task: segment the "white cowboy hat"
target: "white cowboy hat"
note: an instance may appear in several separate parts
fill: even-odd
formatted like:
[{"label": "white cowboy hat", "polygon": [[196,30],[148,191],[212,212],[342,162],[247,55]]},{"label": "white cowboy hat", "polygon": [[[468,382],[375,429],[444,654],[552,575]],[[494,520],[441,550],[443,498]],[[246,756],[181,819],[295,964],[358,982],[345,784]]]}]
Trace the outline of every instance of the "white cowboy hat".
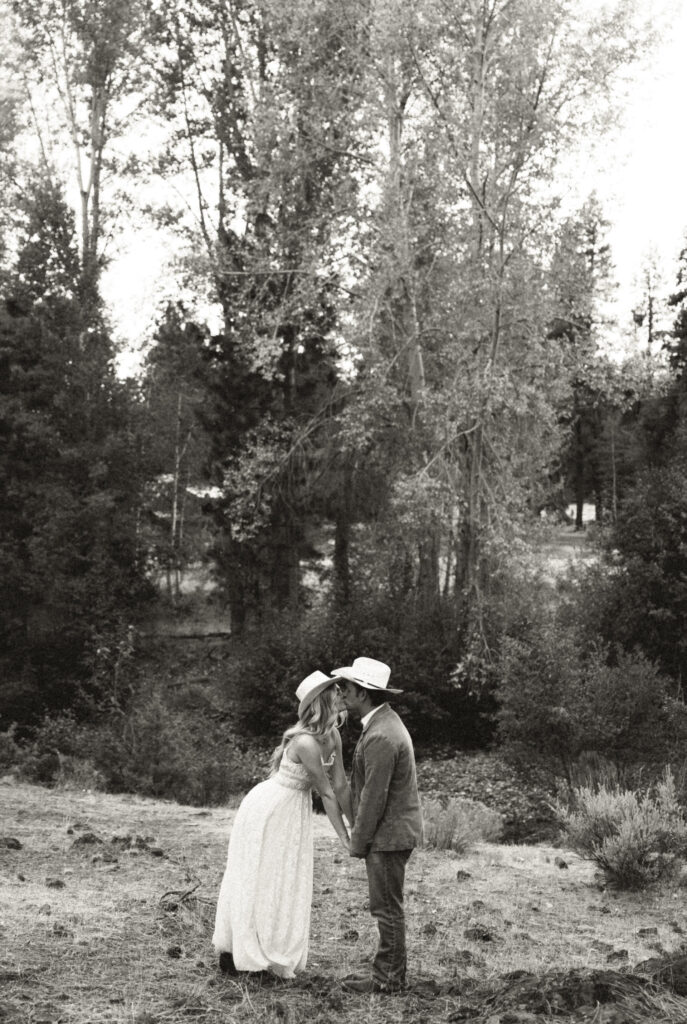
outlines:
[{"label": "white cowboy hat", "polygon": [[316,696],[331,685],[335,683],[335,679],[324,674],[323,672],[317,670],[308,676],[301,682],[296,691],[296,696],[299,701],[298,714],[300,718],[303,713]]},{"label": "white cowboy hat", "polygon": [[390,670],[389,666],[379,661],[365,657],[360,657],[355,659],[352,666],[339,668],[333,671],[333,676],[349,680],[367,689],[378,691],[382,690],[390,694],[398,694],[404,691],[389,687],[388,682],[390,675]]}]

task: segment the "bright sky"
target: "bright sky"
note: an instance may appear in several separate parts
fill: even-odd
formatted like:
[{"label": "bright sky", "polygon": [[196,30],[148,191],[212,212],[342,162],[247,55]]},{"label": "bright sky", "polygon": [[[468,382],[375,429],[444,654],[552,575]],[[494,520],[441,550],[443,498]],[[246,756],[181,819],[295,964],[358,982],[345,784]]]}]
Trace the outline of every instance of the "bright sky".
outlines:
[{"label": "bright sky", "polygon": [[[598,172],[595,187],[612,225],[610,240],[619,283],[618,316],[624,308],[630,309],[636,298],[633,282],[640,272],[643,258],[652,249],[658,253],[664,271],[667,289],[671,290],[675,282],[677,259],[687,227],[687,135],[685,117],[687,94],[687,0],[669,0],[675,15],[668,19],[658,47],[641,70],[629,93],[624,121],[617,138],[597,148]],[[666,9],[665,0],[641,0],[649,15]]]},{"label": "bright sky", "polygon": [[[687,0],[637,0],[655,24],[661,24],[658,47],[637,71],[617,131],[597,145],[590,163],[583,157],[577,170],[581,201],[595,190],[612,225],[610,237],[618,285],[613,312],[622,326],[630,325],[632,307],[642,295],[637,284],[645,257],[652,250],[658,254],[668,293],[674,285],[678,255],[687,229],[687,131],[684,114],[687,96]],[[118,333],[133,351],[121,365],[136,367],[135,350],[149,339],[151,320],[166,288],[168,294],[173,282],[165,283],[165,251],[153,229],[120,244],[121,253],[105,283],[106,294],[122,312],[118,319]],[[595,9],[603,0],[581,0]],[[122,308],[121,295],[127,296]]]}]

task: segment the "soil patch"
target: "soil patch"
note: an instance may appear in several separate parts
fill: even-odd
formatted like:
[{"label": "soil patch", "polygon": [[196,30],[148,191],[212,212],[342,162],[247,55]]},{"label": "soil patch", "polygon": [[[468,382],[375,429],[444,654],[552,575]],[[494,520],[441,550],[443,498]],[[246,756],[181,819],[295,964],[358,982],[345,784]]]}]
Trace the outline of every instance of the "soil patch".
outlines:
[{"label": "soil patch", "polygon": [[503,842],[558,842],[560,831],[553,808],[553,795],[554,781],[544,773],[515,767],[498,754],[489,752],[473,752],[457,755],[447,753],[444,757],[418,758],[418,783],[422,792],[439,798],[464,797],[479,801],[499,812],[504,818]]}]

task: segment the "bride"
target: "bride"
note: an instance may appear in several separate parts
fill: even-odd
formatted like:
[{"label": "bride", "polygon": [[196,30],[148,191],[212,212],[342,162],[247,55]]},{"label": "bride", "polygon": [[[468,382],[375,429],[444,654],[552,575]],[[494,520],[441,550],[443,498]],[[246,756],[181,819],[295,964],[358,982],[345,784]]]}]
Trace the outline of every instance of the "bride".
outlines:
[{"label": "bride", "polygon": [[285,732],[271,759],[271,776],[253,788],[244,798],[236,814],[230,836],[227,861],[217,904],[213,944],[219,955],[220,968],[227,973],[269,971],[282,978],[291,978],[305,966],[307,960],[313,877],[312,789],[320,795],[327,815],[345,850],[349,852],[349,835],[341,813],[352,824],[351,796],[343,767],[339,728],[343,717],[339,709],[339,695],[335,680],[316,670],[297,687],[298,723]]}]

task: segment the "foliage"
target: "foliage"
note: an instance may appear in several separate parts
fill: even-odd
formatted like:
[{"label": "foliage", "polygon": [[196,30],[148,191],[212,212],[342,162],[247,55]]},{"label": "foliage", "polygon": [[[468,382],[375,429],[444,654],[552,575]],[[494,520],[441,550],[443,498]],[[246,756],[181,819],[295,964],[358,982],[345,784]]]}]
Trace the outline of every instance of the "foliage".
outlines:
[{"label": "foliage", "polygon": [[620,505],[616,521],[605,537],[603,564],[588,569],[579,579],[580,604],[576,613],[582,629],[598,633],[605,643],[620,645],[627,650],[637,649],[673,681],[672,692],[678,696],[687,668],[687,646],[682,627],[687,609],[685,543],[687,539],[687,523],[684,510],[687,499],[687,466],[680,452],[667,458],[665,463],[644,468]]},{"label": "foliage", "polygon": [[0,732],[0,768],[3,772],[19,763],[21,758],[21,747],[16,738],[16,725],[12,725],[7,731]]},{"label": "foliage", "polygon": [[604,644],[635,650],[657,665],[672,682],[671,694],[680,698],[687,665],[687,651],[682,626],[687,609],[685,548],[686,532],[684,508],[687,497],[687,465],[684,458],[685,424],[684,382],[681,361],[683,266],[679,266],[678,289],[672,300],[678,311],[672,338],[665,341],[674,374],[667,378],[647,356],[643,369],[633,366],[630,380],[616,382],[616,396],[624,387],[626,410],[613,441],[613,450],[617,452],[623,430],[631,439],[631,446],[625,446],[626,457],[614,463],[615,495],[612,520],[602,537],[602,561],[579,575],[577,606],[570,615],[589,636],[598,635]]},{"label": "foliage", "polygon": [[113,226],[115,204],[121,202],[121,193],[115,198],[112,179],[119,162],[110,153],[111,140],[117,137],[123,147],[125,131],[134,127],[131,113],[140,103],[131,97],[146,84],[142,73],[142,31],[146,21],[146,0],[111,0],[105,4],[92,0],[66,0],[58,4],[50,0],[23,0],[9,5],[14,15],[11,35],[18,48],[14,69],[24,88],[27,117],[40,145],[39,172],[47,176],[54,175],[53,154],[71,150],[72,188],[78,195],[79,246],[78,289],[82,315],[90,325],[97,319],[100,306],[100,275],[105,264],[104,243],[105,228]]},{"label": "foliage", "polygon": [[[211,484],[212,557],[236,635],[244,628],[245,722],[266,730],[288,714],[278,688],[310,670],[312,657],[345,662],[361,647],[388,659],[399,676],[412,679],[403,703],[420,738],[441,735],[472,745],[488,739],[501,637],[510,633],[506,594],[513,524],[540,507],[560,442],[557,399],[566,389],[571,361],[549,328],[555,317],[588,316],[568,299],[561,262],[553,260],[556,160],[607,110],[613,79],[637,54],[640,36],[629,9],[577,18],[567,0],[510,0],[453,9],[433,0],[355,5],[306,0],[175,0],[171,3],[30,0],[12,5],[24,51],[29,113],[38,131],[45,181],[15,238],[2,342],[7,367],[3,430],[12,439],[5,471],[1,598],[17,597],[1,623],[12,651],[3,676],[12,717],[36,722],[46,708],[118,701],[119,675],[151,561],[172,575],[196,552],[188,530],[191,488]],[[134,107],[168,135],[151,160],[129,163],[141,194],[149,181],[164,199],[158,211],[182,252],[179,269],[198,296],[219,306],[222,328],[210,330],[179,306],[169,310],[156,331],[143,389],[134,395],[112,373],[114,350],[98,296],[112,183],[125,178],[109,143],[137,122]],[[80,241],[46,154],[46,133],[33,98],[38,82],[58,104],[78,179]],[[309,610],[304,565],[316,555],[322,573],[332,532],[331,611]],[[585,275],[578,244],[565,273]],[[585,279],[578,290],[584,306],[595,283]],[[249,681],[256,672],[270,683],[252,693]]]},{"label": "foliage", "polygon": [[340,612],[334,607],[321,606],[296,616],[287,613],[264,620],[260,629],[248,632],[243,640],[227,684],[238,696],[242,724],[254,734],[276,738],[295,718],[294,692],[300,680],[316,668],[327,671],[349,664],[362,653],[387,662],[392,667],[392,683],[405,691],[394,703],[417,743],[431,744],[447,740],[470,747],[484,742],[490,727],[485,713],[489,707],[488,698],[456,688],[449,679],[455,656],[451,648],[451,606],[438,604],[432,610],[418,609],[413,599],[394,599],[362,590],[353,597],[350,609]]},{"label": "foliage", "polygon": [[127,792],[196,805],[222,804],[233,794],[243,792],[261,776],[253,754],[245,752],[228,739],[222,724],[179,707],[173,707],[154,692],[134,700],[126,712],[110,712],[101,716],[97,722],[82,726],[69,714],[45,719],[28,740],[16,742],[11,731],[0,735],[0,755],[6,767],[13,766],[20,777],[40,784],[77,786],[114,792]]},{"label": "foliage", "polygon": [[169,707],[161,696],[153,694],[132,707],[121,722],[111,717],[94,735],[92,761],[105,777],[109,791],[133,792],[170,799],[183,803],[206,805],[222,803],[233,793],[245,791],[255,779],[256,767],[252,758],[230,743],[221,724],[206,720],[201,722],[196,714]]},{"label": "foliage", "polygon": [[638,889],[671,878],[687,852],[687,824],[683,809],[677,799],[674,780],[670,769],[666,769],[663,778],[652,791],[636,792],[602,785],[598,789],[582,788],[575,790],[572,809],[560,809],[561,820],[571,847],[582,856],[595,862],[606,874],[610,882],[622,889]]},{"label": "foliage", "polygon": [[451,798],[445,801],[434,798],[424,798],[422,804],[424,828],[424,844],[427,848],[442,850],[450,849],[461,854],[470,852],[476,844],[483,842],[497,842],[502,832],[503,820],[500,814],[478,801],[462,798]]},{"label": "foliage", "polygon": [[143,468],[134,434],[132,392],[112,374],[111,342],[103,324],[87,326],[78,297],[77,262],[74,258],[73,219],[61,194],[50,182],[37,181],[27,193],[15,267],[1,283],[5,307],[0,316],[0,434],[3,440],[0,462],[0,632],[2,636],[2,724],[36,722],[46,710],[85,704],[94,671],[95,640],[98,635],[122,636],[148,593],[137,536],[137,513]]},{"label": "foliage", "polygon": [[594,120],[586,96],[606,94],[616,73],[635,58],[640,35],[627,12],[576,20],[567,3],[531,0],[451,11],[431,0],[412,7],[394,0],[350,15],[332,0],[248,3],[229,9],[213,0],[176,0],[173,15],[157,22],[156,101],[172,135],[160,167],[179,173],[187,156],[198,206],[198,248],[188,262],[221,305],[223,325],[208,347],[206,422],[212,436],[212,475],[222,495],[214,507],[215,555],[236,631],[271,608],[296,607],[302,600],[302,557],[323,518],[335,526],[335,601],[348,603],[360,524],[394,534],[399,558],[419,602],[449,595],[456,605],[460,647],[487,645],[480,623],[491,598],[490,546],[515,511],[537,506],[559,441],[550,391],[568,371],[559,346],[548,337],[557,270],[548,266],[554,200],[543,199],[557,159]]},{"label": "foliage", "polygon": [[499,738],[512,751],[547,760],[568,773],[573,763],[583,751],[596,751],[621,762],[665,760],[670,755],[669,746],[683,741],[686,723],[682,705],[671,699],[669,682],[644,655],[606,647],[592,636],[583,636],[576,627],[544,620],[521,638],[508,638],[504,643],[496,695]]},{"label": "foliage", "polygon": [[157,108],[173,131],[166,157],[167,167],[192,166],[200,227],[189,262],[221,308],[222,326],[206,347],[202,420],[211,438],[210,481],[220,494],[211,505],[217,540],[213,553],[236,631],[268,607],[297,606],[301,597],[299,557],[307,546],[307,527],[322,505],[322,433],[337,377],[335,337],[340,318],[337,232],[351,222],[354,154],[348,155],[355,122],[351,105],[357,89],[357,26],[334,4],[292,0],[285,8],[272,2],[242,5],[235,11],[212,0],[178,0],[172,19],[159,19],[160,58],[156,63]]},{"label": "foliage", "polygon": [[207,490],[207,470],[209,439],[200,422],[201,407],[208,397],[202,381],[203,352],[208,342],[208,333],[190,318],[183,304],[169,304],[157,327],[146,361],[142,390],[141,422],[148,451],[147,461],[150,477],[146,482],[143,509],[143,535],[151,569],[166,578],[168,594],[177,604],[180,598],[181,574],[194,562],[202,561],[209,543],[207,517],[203,514],[204,496]]}]

